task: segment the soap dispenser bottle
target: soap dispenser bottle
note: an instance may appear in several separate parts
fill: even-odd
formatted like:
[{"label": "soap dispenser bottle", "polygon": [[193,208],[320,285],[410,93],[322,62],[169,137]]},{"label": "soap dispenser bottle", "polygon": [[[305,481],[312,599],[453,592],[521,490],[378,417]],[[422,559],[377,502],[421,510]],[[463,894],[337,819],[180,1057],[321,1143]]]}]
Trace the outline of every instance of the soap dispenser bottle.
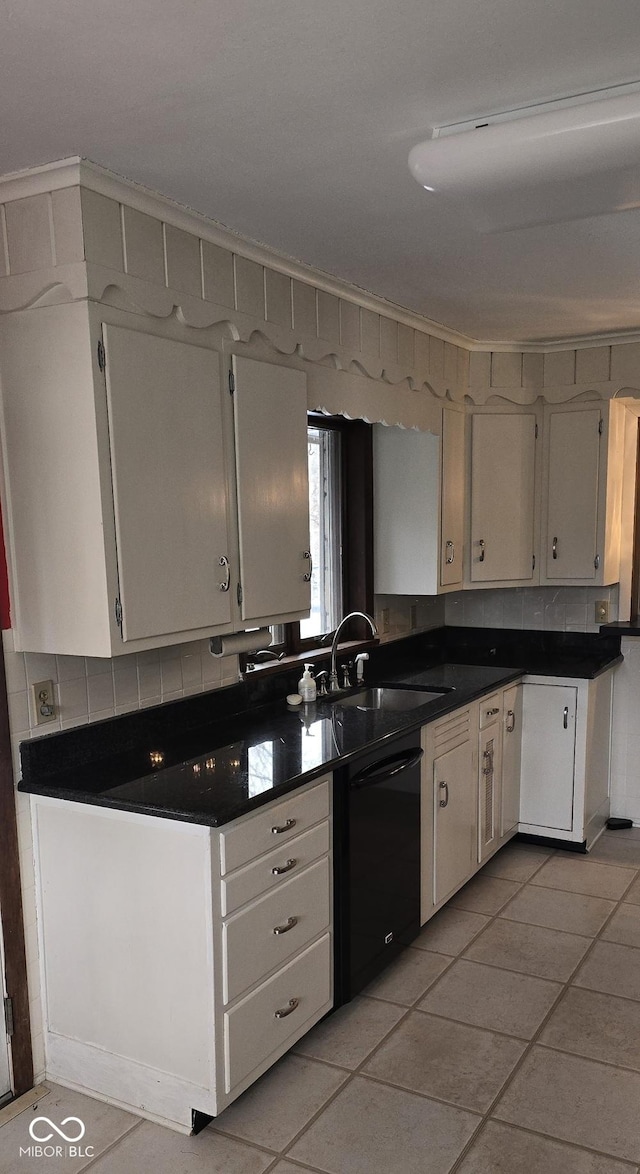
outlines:
[{"label": "soap dispenser bottle", "polygon": [[316,700],[316,682],[310,671],[314,667],[313,664],[305,664],[304,672],[298,684],[298,691],[301,696],[304,703],[311,702]]}]

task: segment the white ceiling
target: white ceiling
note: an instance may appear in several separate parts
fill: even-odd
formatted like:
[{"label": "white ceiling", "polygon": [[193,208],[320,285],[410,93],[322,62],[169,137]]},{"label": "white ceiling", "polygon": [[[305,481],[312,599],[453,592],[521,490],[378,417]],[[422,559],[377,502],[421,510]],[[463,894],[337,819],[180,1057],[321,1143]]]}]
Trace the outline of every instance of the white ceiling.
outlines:
[{"label": "white ceiling", "polygon": [[477,233],[452,206],[420,189],[407,168],[408,150],[437,126],[640,79],[640,5],[637,0],[339,0],[53,0],[5,0],[0,11],[0,171],[7,172],[72,155],[82,155],[196,209],[247,236],[416,311],[445,326],[483,341],[536,342],[640,329],[640,212],[636,210],[488,235]]}]

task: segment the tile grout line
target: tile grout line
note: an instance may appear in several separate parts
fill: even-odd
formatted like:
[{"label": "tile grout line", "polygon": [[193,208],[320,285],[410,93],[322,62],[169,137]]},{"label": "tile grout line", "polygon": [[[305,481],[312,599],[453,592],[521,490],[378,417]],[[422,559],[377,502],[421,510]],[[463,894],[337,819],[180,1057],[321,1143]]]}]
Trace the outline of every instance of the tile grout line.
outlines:
[{"label": "tile grout line", "polygon": [[140,1128],[146,1119],[140,1118],[128,1129],[120,1136],[102,1150],[100,1154],[96,1154],[85,1164],[78,1168],[77,1174],[83,1174],[83,1172],[90,1169],[96,1162],[100,1160],[109,1153],[115,1150],[119,1145],[123,1141]]}]

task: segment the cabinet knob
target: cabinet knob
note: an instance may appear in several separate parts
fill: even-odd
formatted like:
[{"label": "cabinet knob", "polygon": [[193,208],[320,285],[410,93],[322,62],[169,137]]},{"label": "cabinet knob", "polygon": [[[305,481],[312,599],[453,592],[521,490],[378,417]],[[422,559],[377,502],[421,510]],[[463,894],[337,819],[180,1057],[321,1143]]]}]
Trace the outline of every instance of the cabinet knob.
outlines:
[{"label": "cabinet knob", "polygon": [[289,858],[283,866],[276,866],[271,869],[272,875],[277,876],[287,873],[295,867],[297,863],[297,858]]},{"label": "cabinet knob", "polygon": [[289,818],[281,825],[277,825],[273,826],[271,830],[273,834],[281,834],[289,830],[295,826],[297,821],[293,818]]},{"label": "cabinet knob", "polygon": [[290,1015],[299,1005],[299,999],[295,998],[291,998],[286,1008],[282,1009],[277,1009],[274,1013],[274,1017],[277,1019],[282,1019]]},{"label": "cabinet knob", "polygon": [[221,592],[228,592],[230,587],[230,568],[229,559],[223,554],[219,559],[219,566],[225,568],[226,568],[226,575],[224,580],[218,584],[218,587]]},{"label": "cabinet knob", "polygon": [[290,916],[285,924],[274,927],[273,934],[277,936],[280,936],[288,932],[298,924],[298,918],[295,916]]}]

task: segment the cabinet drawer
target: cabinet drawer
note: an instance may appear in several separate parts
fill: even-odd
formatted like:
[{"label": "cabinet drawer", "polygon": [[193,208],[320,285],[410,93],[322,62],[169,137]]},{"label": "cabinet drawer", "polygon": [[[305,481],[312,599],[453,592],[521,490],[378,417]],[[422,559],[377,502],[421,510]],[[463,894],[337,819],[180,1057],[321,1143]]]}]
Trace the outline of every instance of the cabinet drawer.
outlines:
[{"label": "cabinet drawer", "polygon": [[479,726],[481,730],[488,726],[493,722],[501,720],[502,710],[502,696],[498,693],[480,701],[479,712]]},{"label": "cabinet drawer", "polygon": [[[290,1047],[294,1037],[299,1038],[302,1028],[311,1026],[330,1005],[332,964],[330,935],[328,933],[224,1015],[225,1086],[228,1093],[269,1057],[275,1059]],[[275,1015],[278,1011],[286,1012],[281,1019]],[[290,1005],[295,999],[293,1010]]]},{"label": "cabinet drawer", "polygon": [[313,825],[328,817],[330,812],[329,779],[288,796],[279,803],[242,819],[220,833],[221,871],[223,875],[253,860],[259,856],[288,841]]},{"label": "cabinet drawer", "polygon": [[325,821],[304,834],[287,841],[286,845],[279,846],[269,853],[229,875],[221,883],[221,911],[224,918],[248,902],[296,877],[309,865],[329,852],[330,843],[329,822]]},{"label": "cabinet drawer", "polygon": [[229,919],[223,926],[223,996],[226,1004],[297,952],[330,924],[330,875],[328,858],[326,856],[297,877]]}]

